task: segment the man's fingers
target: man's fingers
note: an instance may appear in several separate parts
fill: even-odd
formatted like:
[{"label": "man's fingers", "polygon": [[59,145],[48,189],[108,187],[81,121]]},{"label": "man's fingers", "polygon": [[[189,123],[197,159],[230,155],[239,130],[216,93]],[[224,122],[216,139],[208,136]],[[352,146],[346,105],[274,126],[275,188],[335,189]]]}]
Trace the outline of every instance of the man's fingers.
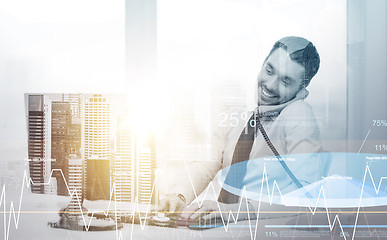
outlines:
[{"label": "man's fingers", "polygon": [[182,213],[181,218],[186,219],[190,218],[191,215],[199,209],[199,208],[197,204],[193,204],[188,207],[184,207],[182,210],[183,214]]},{"label": "man's fingers", "polygon": [[210,223],[211,220],[214,219],[222,217],[220,216],[222,215],[218,212],[213,212],[209,214],[208,214],[201,218],[204,220],[209,223]]},{"label": "man's fingers", "polygon": [[189,219],[194,220],[198,219],[203,213],[202,211],[198,210],[198,211],[192,214],[189,218]]},{"label": "man's fingers", "polygon": [[198,218],[202,215],[206,214],[210,211],[214,211],[213,210],[208,204],[203,204],[201,208],[199,209],[189,217],[191,218],[189,219],[194,220]]}]

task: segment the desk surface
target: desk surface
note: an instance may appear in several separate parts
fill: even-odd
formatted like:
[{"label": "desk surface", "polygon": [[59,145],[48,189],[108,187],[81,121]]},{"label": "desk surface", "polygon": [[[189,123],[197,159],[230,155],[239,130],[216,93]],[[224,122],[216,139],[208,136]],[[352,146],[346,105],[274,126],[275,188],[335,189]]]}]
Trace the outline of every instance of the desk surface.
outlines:
[{"label": "desk surface", "polygon": [[[152,226],[145,226],[128,224],[124,224],[123,228],[117,231],[92,232],[74,231],[62,229],[56,229],[50,228],[47,224],[49,221],[58,220],[58,209],[68,203],[66,199],[56,196],[25,194],[22,203],[20,217],[16,230],[13,216],[9,214],[10,201],[14,201],[15,208],[18,208],[20,193],[15,192],[14,195],[7,191],[6,214],[6,230],[8,226],[9,217],[12,216],[9,227],[9,240],[14,239],[59,239],[70,240],[80,239],[84,240],[135,239],[159,239],[164,240],[201,239],[287,239],[330,239],[334,235],[334,239],[340,239],[341,231],[336,221],[336,223],[331,233],[325,211],[320,211],[313,216],[307,209],[299,209],[305,213],[299,214],[291,213],[290,215],[269,219],[260,219],[257,224],[256,220],[234,223],[230,223],[228,228],[221,227],[205,230],[193,230],[186,228],[167,228]],[[377,239],[377,235],[380,239],[387,239],[387,226],[381,227],[376,226],[379,224],[387,224],[387,221],[385,217],[387,213],[386,209],[373,208],[374,212],[365,214],[363,213],[359,214],[356,236],[362,236],[362,239]],[[354,228],[356,213],[339,213],[330,213],[330,220],[332,223],[336,214],[340,216],[341,225],[344,225],[344,233],[351,237],[346,239],[351,239]],[[6,240],[4,226],[4,216],[0,216],[1,238]],[[309,225],[316,226],[311,228]],[[254,237],[255,232],[257,233],[255,238]]]}]

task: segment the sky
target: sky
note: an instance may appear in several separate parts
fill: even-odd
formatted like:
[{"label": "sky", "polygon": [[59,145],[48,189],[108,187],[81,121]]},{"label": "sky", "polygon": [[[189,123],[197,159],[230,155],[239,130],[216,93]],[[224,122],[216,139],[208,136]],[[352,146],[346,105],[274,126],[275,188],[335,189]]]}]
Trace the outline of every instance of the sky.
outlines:
[{"label": "sky", "polygon": [[[187,1],[166,0],[157,2],[157,56],[159,85],[150,92],[158,91],[166,85],[171,88],[170,92],[194,91],[186,94],[194,96],[196,116],[195,121],[204,125],[208,118],[201,117],[212,113],[208,103],[211,97],[211,88],[215,88],[225,81],[237,82],[247,91],[241,91],[249,100],[253,99],[254,91],[249,91],[255,83],[262,62],[275,40],[287,35],[298,35],[311,39],[319,50],[322,61],[320,71],[309,88],[311,93],[308,98],[323,128],[332,130],[330,135],[324,136],[339,139],[346,135],[339,126],[345,123],[344,109],[346,96],[346,34],[345,1],[321,0],[311,2],[306,0],[278,1],[219,1]],[[19,158],[26,153],[26,138],[24,93],[58,93],[62,92],[109,93],[124,93],[129,91],[125,77],[125,0],[108,1],[106,0],[58,1],[38,0],[33,2],[26,0],[7,0],[0,3],[0,111],[2,115],[0,123],[1,158]],[[332,115],[336,117],[333,125]],[[161,95],[170,94],[164,91]],[[329,36],[335,35],[334,39]]]},{"label": "sky", "polygon": [[0,1],[0,94],[1,98],[0,105],[1,118],[0,123],[1,158],[7,158],[15,156],[11,153],[20,153],[21,148],[25,150],[26,140],[24,93],[43,92],[117,92],[122,89],[124,78],[124,30],[124,1],[49,1],[43,0],[33,1],[18,0],[14,1]]}]

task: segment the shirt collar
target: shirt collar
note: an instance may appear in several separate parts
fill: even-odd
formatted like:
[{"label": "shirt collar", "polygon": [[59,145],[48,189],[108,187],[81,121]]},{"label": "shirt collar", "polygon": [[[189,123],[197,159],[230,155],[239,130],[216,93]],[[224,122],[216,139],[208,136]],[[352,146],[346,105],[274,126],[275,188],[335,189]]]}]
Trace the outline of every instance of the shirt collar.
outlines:
[{"label": "shirt collar", "polygon": [[300,90],[293,99],[289,101],[282,104],[276,105],[258,105],[257,110],[259,117],[270,117],[270,118],[274,117],[278,117],[278,116],[284,108],[296,101],[301,100],[303,100],[308,96],[309,92],[304,88]]}]

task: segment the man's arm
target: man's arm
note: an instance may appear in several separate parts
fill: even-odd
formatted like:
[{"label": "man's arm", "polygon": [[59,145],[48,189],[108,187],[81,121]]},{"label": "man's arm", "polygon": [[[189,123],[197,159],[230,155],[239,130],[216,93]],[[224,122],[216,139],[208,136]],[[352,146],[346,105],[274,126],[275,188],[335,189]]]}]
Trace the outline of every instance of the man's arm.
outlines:
[{"label": "man's arm", "polygon": [[210,155],[209,159],[204,159],[188,162],[179,161],[179,166],[170,166],[168,173],[170,181],[163,183],[169,188],[164,191],[168,194],[160,202],[159,209],[165,211],[178,211],[193,201],[205,188],[214,177],[218,171],[222,166],[223,147],[225,138],[224,136],[225,130],[216,131],[212,134]]}]

